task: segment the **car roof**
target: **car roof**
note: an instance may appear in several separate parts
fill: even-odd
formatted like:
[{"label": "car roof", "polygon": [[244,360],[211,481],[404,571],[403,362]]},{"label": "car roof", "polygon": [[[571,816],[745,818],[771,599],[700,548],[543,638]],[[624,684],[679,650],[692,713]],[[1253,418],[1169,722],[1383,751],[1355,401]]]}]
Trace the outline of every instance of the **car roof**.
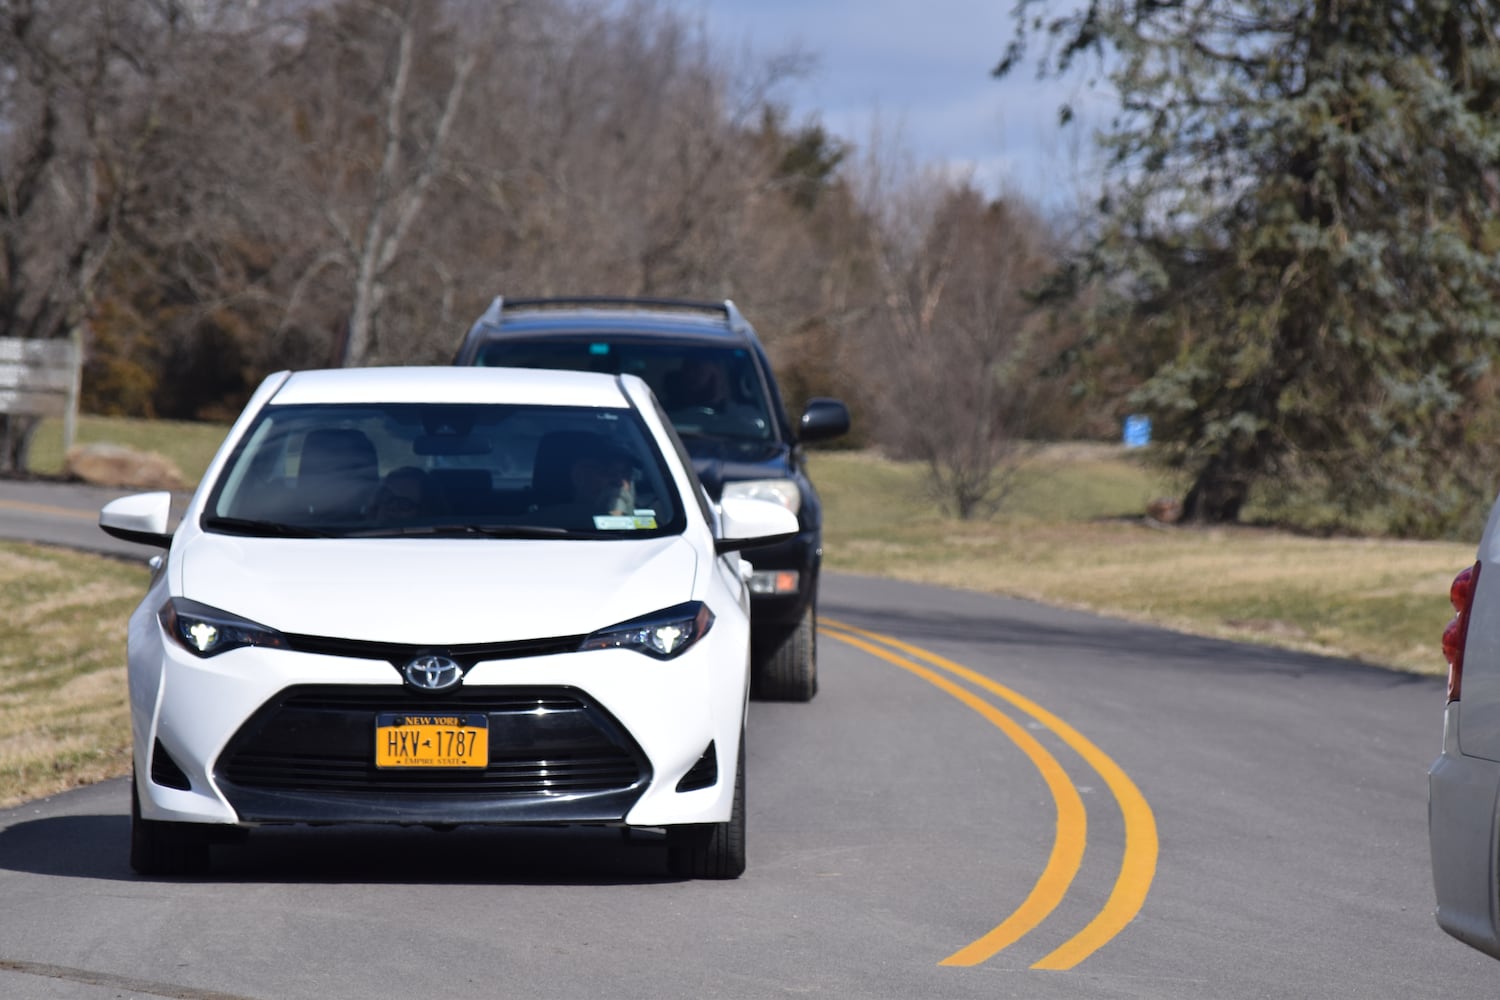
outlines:
[{"label": "car roof", "polygon": [[669,302],[658,300],[508,300],[497,298],[475,324],[470,339],[501,340],[510,338],[607,336],[615,340],[666,341],[707,345],[744,345],[755,339],[752,330],[730,303]]},{"label": "car roof", "polygon": [[541,369],[433,367],[390,367],[313,370],[292,372],[270,400],[270,405],[337,403],[422,403],[433,402],[535,404],[620,408],[630,407],[619,379],[632,377],[596,373]]}]

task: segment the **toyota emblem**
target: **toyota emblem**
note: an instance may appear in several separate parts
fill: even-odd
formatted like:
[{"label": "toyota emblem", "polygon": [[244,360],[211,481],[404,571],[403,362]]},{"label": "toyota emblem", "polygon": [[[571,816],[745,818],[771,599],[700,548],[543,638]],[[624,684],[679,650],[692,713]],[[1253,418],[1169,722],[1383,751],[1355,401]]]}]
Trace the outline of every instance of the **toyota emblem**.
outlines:
[{"label": "toyota emblem", "polygon": [[401,670],[408,684],[415,688],[427,691],[445,691],[458,685],[462,679],[462,670],[455,661],[445,656],[437,655],[424,655],[411,660]]}]

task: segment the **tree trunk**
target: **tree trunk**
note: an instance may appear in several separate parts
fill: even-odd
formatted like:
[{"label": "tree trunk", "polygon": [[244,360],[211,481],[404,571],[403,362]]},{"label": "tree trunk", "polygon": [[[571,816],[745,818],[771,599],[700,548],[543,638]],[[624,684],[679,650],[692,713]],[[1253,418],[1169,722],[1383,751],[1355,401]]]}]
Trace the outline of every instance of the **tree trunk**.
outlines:
[{"label": "tree trunk", "polygon": [[25,474],[28,470],[29,452],[33,436],[40,423],[40,419],[32,415],[10,414],[0,416],[0,473],[13,474]]},{"label": "tree trunk", "polygon": [[1183,502],[1182,521],[1219,524],[1237,522],[1248,497],[1251,485],[1260,470],[1256,446],[1227,450],[1211,459],[1198,473]]}]

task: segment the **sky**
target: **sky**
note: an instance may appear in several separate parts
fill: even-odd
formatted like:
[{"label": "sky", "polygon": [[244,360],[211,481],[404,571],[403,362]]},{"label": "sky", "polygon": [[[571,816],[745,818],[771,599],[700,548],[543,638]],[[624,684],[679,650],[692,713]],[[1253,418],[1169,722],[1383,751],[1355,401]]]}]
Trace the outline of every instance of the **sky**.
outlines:
[{"label": "sky", "polygon": [[1002,80],[990,75],[1010,40],[1012,0],[680,0],[684,13],[701,17],[715,43],[763,58],[797,49],[814,60],[809,74],[779,92],[796,122],[814,113],[831,133],[867,149],[878,126],[884,149],[892,140],[918,162],[973,181],[990,195],[1019,195],[1050,207],[1073,203],[1087,185],[1087,128],[1057,126],[1057,108],[1068,99],[1082,106],[1102,106],[1102,98],[1089,99],[1079,82],[1036,81],[1034,67],[1022,66]]}]

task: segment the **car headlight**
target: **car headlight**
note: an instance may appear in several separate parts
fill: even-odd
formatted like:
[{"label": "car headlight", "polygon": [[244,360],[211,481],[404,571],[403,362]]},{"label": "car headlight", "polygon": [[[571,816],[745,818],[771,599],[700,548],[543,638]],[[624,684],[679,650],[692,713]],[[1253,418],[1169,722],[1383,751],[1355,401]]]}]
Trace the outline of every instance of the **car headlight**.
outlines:
[{"label": "car headlight", "polygon": [[715,617],[707,605],[699,601],[692,601],[600,630],[586,637],[579,647],[580,651],[599,649],[632,649],[658,659],[666,660],[678,656],[704,636],[713,624]]},{"label": "car headlight", "polygon": [[795,481],[787,478],[750,480],[725,483],[722,490],[722,497],[739,497],[772,501],[781,505],[794,514],[799,513],[801,502],[801,493]]},{"label": "car headlight", "polygon": [[158,614],[159,621],[168,634],[185,649],[196,656],[207,658],[232,649],[248,646],[288,648],[286,638],[276,631],[234,615],[185,598],[173,597],[164,604]]}]

